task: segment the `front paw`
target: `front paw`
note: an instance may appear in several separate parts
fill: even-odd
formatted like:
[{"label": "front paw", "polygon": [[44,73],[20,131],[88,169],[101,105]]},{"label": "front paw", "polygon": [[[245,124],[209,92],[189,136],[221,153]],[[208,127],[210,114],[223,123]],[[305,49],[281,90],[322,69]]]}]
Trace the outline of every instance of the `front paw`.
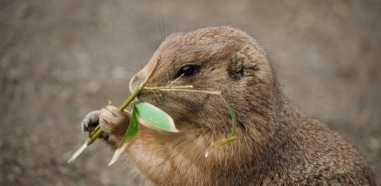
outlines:
[{"label": "front paw", "polygon": [[86,115],[81,123],[82,134],[83,133],[88,132],[89,134],[89,136],[98,125],[99,123],[99,116],[101,111],[100,110],[96,110],[91,112]]},{"label": "front paw", "polygon": [[124,111],[120,111],[120,109],[114,106],[110,105],[100,110],[98,122],[103,131],[103,137],[107,143],[111,145],[112,147],[116,147],[125,135],[129,122],[130,118],[128,113]]},{"label": "front paw", "polygon": [[[99,119],[101,111],[102,110],[98,110],[90,112],[86,115],[81,123],[82,133],[88,132],[88,136],[90,136],[94,130],[99,124]],[[107,133],[103,132],[99,138],[101,138],[105,140],[106,141],[108,140],[109,136]]]},{"label": "front paw", "polygon": [[114,149],[119,143],[124,136],[128,126],[129,122],[129,113],[122,111],[120,111],[117,107],[113,106],[107,106],[100,110],[93,111],[87,114],[84,118],[81,124],[82,132],[87,132],[89,136],[99,124],[103,132],[102,132],[101,138]]}]

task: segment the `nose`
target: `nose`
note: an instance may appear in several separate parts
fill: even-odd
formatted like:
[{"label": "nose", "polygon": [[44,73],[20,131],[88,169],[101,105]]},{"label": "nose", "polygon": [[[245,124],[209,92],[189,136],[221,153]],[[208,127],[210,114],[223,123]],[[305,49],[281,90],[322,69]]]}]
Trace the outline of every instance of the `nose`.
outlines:
[{"label": "nose", "polygon": [[135,75],[131,78],[131,79],[129,83],[129,87],[131,94],[136,88],[136,83],[137,85],[136,81],[137,82],[139,78]]}]

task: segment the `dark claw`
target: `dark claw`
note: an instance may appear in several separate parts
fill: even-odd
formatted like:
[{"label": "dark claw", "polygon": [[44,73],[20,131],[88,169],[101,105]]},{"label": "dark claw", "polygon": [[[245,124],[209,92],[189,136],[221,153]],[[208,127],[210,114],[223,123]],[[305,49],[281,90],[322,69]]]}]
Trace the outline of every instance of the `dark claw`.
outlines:
[{"label": "dark claw", "polygon": [[90,134],[96,127],[99,123],[99,117],[100,111],[93,111],[86,115],[81,124],[82,132],[82,133],[87,132]]}]

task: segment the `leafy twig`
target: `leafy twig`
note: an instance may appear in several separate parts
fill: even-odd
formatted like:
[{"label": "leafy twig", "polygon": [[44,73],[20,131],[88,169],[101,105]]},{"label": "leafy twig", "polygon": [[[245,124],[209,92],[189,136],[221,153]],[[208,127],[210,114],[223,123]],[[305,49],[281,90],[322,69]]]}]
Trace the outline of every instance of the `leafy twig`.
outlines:
[{"label": "leafy twig", "polygon": [[[103,131],[102,130],[100,126],[98,125],[93,131],[82,146],[76,151],[68,161],[68,163],[70,163],[74,161],[84,150],[98,138],[100,137]],[[132,93],[123,103],[119,108],[122,112],[140,93],[141,89],[142,88],[138,87]],[[160,61],[160,57],[157,62],[155,64],[149,75],[147,77],[142,84],[141,87],[150,79],[156,70],[157,68],[158,62]]]},{"label": "leafy twig", "polygon": [[[98,125],[91,133],[90,135],[85,142],[72,156],[68,161],[68,163],[70,163],[74,161],[82,152],[98,138],[100,137],[103,131],[102,130],[100,126]],[[119,108],[122,111],[131,103],[140,92],[141,90],[142,89],[138,88],[134,90],[134,91],[123,103]]]}]

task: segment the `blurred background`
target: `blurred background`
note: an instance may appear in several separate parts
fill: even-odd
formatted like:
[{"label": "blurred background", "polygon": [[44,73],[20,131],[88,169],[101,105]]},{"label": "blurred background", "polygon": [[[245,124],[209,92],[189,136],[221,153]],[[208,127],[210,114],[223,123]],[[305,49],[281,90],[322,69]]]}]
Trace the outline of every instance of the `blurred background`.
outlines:
[{"label": "blurred background", "polygon": [[144,0],[140,1],[122,0],[48,0],[0,0],[0,185],[136,185],[140,183],[122,163],[109,167],[107,165],[113,154],[102,142],[97,141],[72,164],[68,164],[67,160],[84,141],[86,136],[81,134],[80,123],[85,114],[106,105],[109,98],[118,106],[129,95],[128,84],[130,77],[144,66],[163,39],[172,33],[189,31],[207,26],[228,25],[241,29],[255,37],[267,51],[275,69],[283,91],[290,100],[304,111],[324,122],[356,147],[365,157],[379,179],[377,184],[381,185],[381,75],[381,1],[373,0],[364,1],[350,0],[322,1],[284,0],[254,1],[250,0],[230,1]]}]

